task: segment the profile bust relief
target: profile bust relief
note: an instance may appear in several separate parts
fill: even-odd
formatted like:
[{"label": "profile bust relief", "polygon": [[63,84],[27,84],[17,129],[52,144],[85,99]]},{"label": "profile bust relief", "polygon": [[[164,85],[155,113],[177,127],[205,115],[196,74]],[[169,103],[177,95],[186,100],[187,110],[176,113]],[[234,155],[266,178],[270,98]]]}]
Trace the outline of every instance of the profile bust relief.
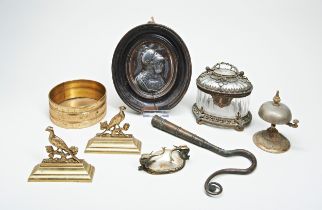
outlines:
[{"label": "profile bust relief", "polygon": [[173,30],[163,25],[152,22],[146,23],[135,27],[128,31],[122,38],[116,47],[113,55],[112,66],[112,76],[115,89],[118,94],[124,102],[124,103],[137,112],[142,113],[146,110],[169,110],[176,106],[183,97],[188,88],[191,77],[191,62],[189,53],[187,48],[180,36]]},{"label": "profile bust relief", "polygon": [[157,49],[153,49],[153,45],[149,46],[143,45],[141,49],[139,50],[141,51],[138,55],[137,62],[138,60],[138,65],[136,70],[137,74],[135,77],[135,79],[137,83],[141,90],[151,93],[157,92],[158,91],[164,87],[165,83],[165,81],[163,75],[164,73],[165,59],[161,54],[157,52]]}]

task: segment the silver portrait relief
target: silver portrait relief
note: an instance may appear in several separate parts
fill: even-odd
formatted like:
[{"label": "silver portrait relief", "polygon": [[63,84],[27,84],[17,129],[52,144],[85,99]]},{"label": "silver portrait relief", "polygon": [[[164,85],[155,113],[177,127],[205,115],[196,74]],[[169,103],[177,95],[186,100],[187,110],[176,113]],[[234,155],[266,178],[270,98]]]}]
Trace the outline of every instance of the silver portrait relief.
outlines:
[{"label": "silver portrait relief", "polygon": [[180,101],[187,90],[191,79],[191,62],[189,52],[186,46],[180,37],[171,29],[163,25],[155,24],[142,24],[132,29],[125,34],[118,44],[113,54],[112,67],[112,73],[113,83],[117,93],[126,104],[137,112],[142,113],[148,110],[170,110]]},{"label": "silver portrait relief", "polygon": [[137,64],[134,75],[135,79],[140,89],[144,91],[149,93],[153,93],[157,92],[162,89],[165,85],[168,71],[168,63],[166,58],[162,55],[163,47],[153,44],[149,45],[142,45],[138,51],[137,58]]}]

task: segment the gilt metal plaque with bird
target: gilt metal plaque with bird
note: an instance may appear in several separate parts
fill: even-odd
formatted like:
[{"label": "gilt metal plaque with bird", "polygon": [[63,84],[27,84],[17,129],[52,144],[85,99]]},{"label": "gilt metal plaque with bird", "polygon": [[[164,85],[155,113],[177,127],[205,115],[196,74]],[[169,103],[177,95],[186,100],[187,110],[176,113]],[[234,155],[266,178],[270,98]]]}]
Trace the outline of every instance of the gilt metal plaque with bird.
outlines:
[{"label": "gilt metal plaque with bird", "polygon": [[122,126],[121,124],[125,118],[125,113],[126,107],[120,105],[119,112],[113,117],[112,117],[110,121],[105,121],[100,123],[100,129],[103,130],[101,133],[96,134],[96,136],[90,139],[85,150],[86,153],[93,153],[114,154],[140,154],[141,150],[141,142],[137,139],[131,134],[123,133],[129,129],[130,125],[129,123],[124,123]]},{"label": "gilt metal plaque with bird", "polygon": [[94,174],[95,169],[92,165],[88,164],[85,160],[77,158],[78,148],[74,146],[68,147],[64,140],[63,140],[55,134],[53,127],[49,126],[45,130],[49,132],[49,141],[51,145],[45,147],[48,154],[48,158],[43,159],[41,163],[35,166],[28,180],[30,182],[91,182]]}]

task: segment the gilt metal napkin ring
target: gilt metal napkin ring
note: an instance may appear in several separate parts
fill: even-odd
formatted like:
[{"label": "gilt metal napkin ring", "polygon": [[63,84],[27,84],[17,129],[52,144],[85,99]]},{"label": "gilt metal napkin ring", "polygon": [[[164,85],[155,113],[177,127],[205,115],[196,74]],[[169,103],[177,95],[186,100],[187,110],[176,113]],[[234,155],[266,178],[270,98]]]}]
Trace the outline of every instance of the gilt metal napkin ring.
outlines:
[{"label": "gilt metal napkin ring", "polygon": [[58,126],[65,128],[81,128],[88,127],[100,121],[105,116],[106,112],[106,90],[104,86],[100,83],[95,81],[89,80],[74,80],[70,81],[64,82],[56,86],[50,91],[49,96],[50,120],[51,118],[52,122]]}]

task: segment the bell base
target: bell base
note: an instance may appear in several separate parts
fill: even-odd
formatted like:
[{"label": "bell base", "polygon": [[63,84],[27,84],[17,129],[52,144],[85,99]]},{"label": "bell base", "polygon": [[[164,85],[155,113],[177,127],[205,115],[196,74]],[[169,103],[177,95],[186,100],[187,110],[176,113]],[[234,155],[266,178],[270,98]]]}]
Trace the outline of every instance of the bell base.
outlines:
[{"label": "bell base", "polygon": [[237,118],[224,118],[211,115],[208,114],[199,109],[195,102],[192,108],[192,111],[195,117],[198,124],[205,124],[218,127],[227,128],[234,128],[235,130],[242,131],[244,127],[248,126],[252,120],[252,116],[250,112],[248,112],[245,116],[240,118],[238,123],[236,119]]},{"label": "bell base", "polygon": [[84,160],[80,160],[80,163],[58,163],[60,162],[54,163],[41,163],[35,166],[31,174],[28,179],[28,182],[92,182],[93,177],[95,170],[94,166],[90,165]]},{"label": "bell base", "polygon": [[254,134],[253,138],[253,142],[254,142],[256,146],[263,150],[267,152],[274,153],[282,153],[287,151],[290,147],[290,143],[288,139],[276,130],[276,133],[272,133],[268,130],[263,130]]},{"label": "bell base", "polygon": [[100,136],[97,136],[89,140],[85,150],[85,153],[109,154],[140,154],[141,152],[141,142],[137,139],[132,136],[133,135],[129,135],[126,137],[118,137],[108,136],[104,137]]}]

